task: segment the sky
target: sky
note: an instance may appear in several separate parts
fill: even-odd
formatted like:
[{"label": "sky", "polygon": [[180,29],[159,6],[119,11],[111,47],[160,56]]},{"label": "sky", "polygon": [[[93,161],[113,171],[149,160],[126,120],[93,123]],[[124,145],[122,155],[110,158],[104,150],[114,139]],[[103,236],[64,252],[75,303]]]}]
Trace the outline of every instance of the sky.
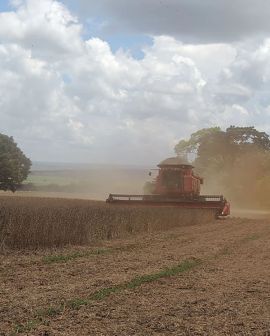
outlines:
[{"label": "sky", "polygon": [[206,127],[253,126],[270,134],[270,21],[268,17],[270,10],[270,2],[265,0],[138,0],[134,1],[118,0],[101,0],[97,1],[79,0],[0,0],[0,132],[14,137],[20,148],[34,161],[129,164],[144,165],[155,164],[167,157],[174,155],[174,147],[179,140],[188,138],[191,133]]}]

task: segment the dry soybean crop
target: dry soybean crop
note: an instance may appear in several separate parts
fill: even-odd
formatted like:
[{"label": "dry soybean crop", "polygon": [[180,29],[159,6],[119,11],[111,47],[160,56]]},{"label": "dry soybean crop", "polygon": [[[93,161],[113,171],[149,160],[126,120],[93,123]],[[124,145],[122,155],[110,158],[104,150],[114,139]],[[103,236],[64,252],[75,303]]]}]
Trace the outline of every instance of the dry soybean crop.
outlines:
[{"label": "dry soybean crop", "polygon": [[172,207],[161,207],[121,206],[109,205],[104,202],[80,200],[24,197],[0,197],[0,241],[1,249],[10,248],[24,248],[57,247],[67,245],[86,245],[99,240],[121,238],[139,233],[146,233],[165,230],[186,225],[191,225],[208,222],[214,218],[214,213],[210,210],[202,210],[176,209]]}]

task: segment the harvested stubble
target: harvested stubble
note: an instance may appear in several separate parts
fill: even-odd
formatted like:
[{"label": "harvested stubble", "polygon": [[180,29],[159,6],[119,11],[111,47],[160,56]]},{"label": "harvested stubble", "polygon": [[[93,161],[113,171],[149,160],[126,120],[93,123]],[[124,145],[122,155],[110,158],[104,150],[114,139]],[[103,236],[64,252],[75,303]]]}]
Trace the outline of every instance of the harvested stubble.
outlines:
[{"label": "harvested stubble", "polygon": [[0,245],[10,248],[25,248],[52,247],[61,246],[69,244],[84,245],[89,244],[94,241],[108,239],[123,238],[131,234],[152,232],[160,230],[164,230],[179,226],[208,222],[214,218],[214,212],[210,210],[191,209],[178,209],[171,207],[116,206],[107,204],[103,202],[93,201],[64,199],[16,197],[0,197]]}]

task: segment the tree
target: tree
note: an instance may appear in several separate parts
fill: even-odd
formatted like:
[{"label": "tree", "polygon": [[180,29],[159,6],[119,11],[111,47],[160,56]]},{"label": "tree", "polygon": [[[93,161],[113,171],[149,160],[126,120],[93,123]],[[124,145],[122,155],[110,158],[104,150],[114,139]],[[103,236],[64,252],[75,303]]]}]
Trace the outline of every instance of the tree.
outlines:
[{"label": "tree", "polygon": [[213,135],[220,133],[221,131],[220,127],[214,127],[212,128],[205,128],[198,131],[192,134],[191,135],[189,140],[180,140],[178,144],[175,147],[175,151],[178,156],[185,157],[189,154],[193,154],[197,155],[198,150],[203,140],[208,138],[212,136]]},{"label": "tree", "polygon": [[239,127],[231,126],[225,130],[227,131],[223,131],[218,127],[208,128],[202,129],[192,134],[189,140],[181,140],[175,147],[176,154],[179,156],[185,156],[189,154],[193,154],[195,159],[194,164],[202,171],[212,169],[216,170],[225,169],[232,166],[236,159],[240,156],[255,151],[270,152],[270,140],[268,135],[264,132],[260,132],[253,127]]},{"label": "tree", "polygon": [[207,192],[223,192],[230,198],[238,201],[238,203],[263,206],[270,205],[270,201],[268,202],[268,197],[270,174],[270,142],[269,135],[264,132],[260,132],[253,127],[239,127],[231,126],[224,131],[217,127],[202,129],[192,134],[188,140],[182,140],[176,145],[175,150],[178,156],[190,155],[193,159],[193,163],[196,169],[201,176],[205,177]]},{"label": "tree", "polygon": [[28,159],[14,141],[13,138],[6,135],[0,133],[0,189],[5,191],[10,190],[15,192],[17,189],[27,177],[30,171],[31,163],[30,159]]}]

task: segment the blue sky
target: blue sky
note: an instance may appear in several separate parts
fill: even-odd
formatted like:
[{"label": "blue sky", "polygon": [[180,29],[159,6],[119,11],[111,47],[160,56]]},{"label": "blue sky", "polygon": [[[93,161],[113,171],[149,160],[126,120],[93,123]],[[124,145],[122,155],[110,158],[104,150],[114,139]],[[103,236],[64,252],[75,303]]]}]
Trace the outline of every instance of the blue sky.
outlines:
[{"label": "blue sky", "polygon": [[93,37],[93,36],[102,38],[106,40],[110,45],[113,52],[115,52],[120,49],[130,52],[135,58],[139,59],[143,58],[144,54],[142,49],[146,46],[151,45],[153,41],[152,40],[151,36],[143,34],[137,34],[134,32],[120,32],[118,31],[116,32],[108,30],[104,32],[101,27],[103,22],[109,20],[105,13],[103,17],[102,14],[91,16],[91,13],[82,13],[80,4],[76,1],[69,0],[65,0],[64,3],[67,4],[70,9],[83,21],[84,27],[84,37],[85,39]]},{"label": "blue sky", "polygon": [[7,0],[1,0],[0,5],[0,11],[5,11],[10,10],[11,7],[9,1]]}]

